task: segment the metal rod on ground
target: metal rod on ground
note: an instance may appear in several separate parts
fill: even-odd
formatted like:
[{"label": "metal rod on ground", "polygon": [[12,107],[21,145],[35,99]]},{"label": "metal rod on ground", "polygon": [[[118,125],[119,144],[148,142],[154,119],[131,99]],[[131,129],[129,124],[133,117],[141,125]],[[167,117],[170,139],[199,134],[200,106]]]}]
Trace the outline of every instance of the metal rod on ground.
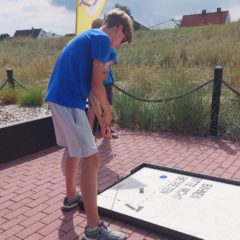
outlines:
[{"label": "metal rod on ground", "polygon": [[[119,193],[119,187],[117,187],[113,202],[111,209],[113,210],[115,202],[116,202],[118,191]],[[111,140],[109,140],[111,152],[113,160],[114,161],[115,161],[115,157],[113,149],[111,142]],[[121,181],[123,177],[119,174],[117,170],[116,169],[117,177],[117,182],[120,182]]]},{"label": "metal rod on ground", "polygon": [[219,66],[216,66],[214,70],[214,80],[212,98],[211,116],[210,131],[210,136],[218,137],[218,123],[219,115],[220,103],[221,91],[222,79],[223,71],[223,67]]}]

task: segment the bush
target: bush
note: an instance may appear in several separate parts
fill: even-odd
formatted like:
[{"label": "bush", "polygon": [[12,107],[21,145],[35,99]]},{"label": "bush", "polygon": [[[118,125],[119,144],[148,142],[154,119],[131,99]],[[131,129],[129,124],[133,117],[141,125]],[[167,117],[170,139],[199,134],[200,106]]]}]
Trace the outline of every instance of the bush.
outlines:
[{"label": "bush", "polygon": [[16,104],[17,102],[17,93],[16,89],[13,89],[9,87],[7,88],[5,88],[0,91],[0,100],[1,104],[9,105],[10,104]]},{"label": "bush", "polygon": [[[205,136],[208,132],[208,128],[210,112],[209,90],[206,86],[204,90],[202,90],[175,100],[164,102],[157,102],[153,103],[149,102],[141,102],[122,94],[122,93],[117,92],[113,103],[114,109],[114,116],[118,124],[122,127],[127,127],[133,129],[137,129],[155,131],[168,131],[172,132]],[[137,79],[131,86],[127,86],[128,88],[126,91],[136,96],[146,99],[163,99],[180,95],[181,94],[187,92],[197,86],[192,80],[194,76],[186,71],[182,68],[170,72],[170,74],[165,76],[165,81],[161,81],[155,82],[155,89],[143,84],[138,84]],[[144,86],[143,89],[140,87]]]},{"label": "bush", "polygon": [[39,89],[35,88],[30,90],[25,90],[20,93],[18,99],[18,104],[21,106],[42,106],[44,101],[44,95],[42,91]]}]

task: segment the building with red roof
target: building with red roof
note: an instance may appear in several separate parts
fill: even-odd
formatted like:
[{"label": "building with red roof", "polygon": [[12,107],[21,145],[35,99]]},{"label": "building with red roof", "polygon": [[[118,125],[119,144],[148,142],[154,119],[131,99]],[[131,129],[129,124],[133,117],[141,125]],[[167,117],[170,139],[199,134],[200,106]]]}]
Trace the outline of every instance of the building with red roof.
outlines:
[{"label": "building with red roof", "polygon": [[193,27],[197,26],[216,25],[220,25],[225,24],[230,22],[230,18],[229,11],[222,11],[221,8],[217,8],[217,11],[208,13],[207,12],[206,10],[202,10],[202,13],[200,14],[184,15],[181,22],[180,27]]}]

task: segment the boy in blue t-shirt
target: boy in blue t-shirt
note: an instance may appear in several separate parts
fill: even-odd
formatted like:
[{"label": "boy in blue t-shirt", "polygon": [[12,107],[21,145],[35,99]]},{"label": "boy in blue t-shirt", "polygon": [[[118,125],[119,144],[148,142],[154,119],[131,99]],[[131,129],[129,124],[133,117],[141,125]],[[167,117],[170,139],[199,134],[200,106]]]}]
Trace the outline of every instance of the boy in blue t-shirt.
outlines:
[{"label": "boy in blue t-shirt", "polygon": [[[119,232],[110,230],[100,220],[97,207],[97,180],[100,158],[88,120],[85,113],[86,98],[94,99],[98,102],[103,110],[103,114],[101,120],[103,127],[103,133],[106,138],[111,139],[110,122],[111,124],[111,110],[102,81],[106,78],[104,64],[108,61],[111,48],[119,48],[123,42],[127,41],[131,43],[133,30],[131,18],[124,12],[118,9],[114,9],[108,13],[103,26],[99,29],[92,29],[84,32],[77,36],[64,48],[57,61],[55,66],[47,89],[46,98],[52,113],[52,117],[57,141],[57,144],[65,148],[66,163],[65,164],[65,171],[67,195],[63,204],[63,210],[67,211],[76,207],[79,202],[79,196],[76,192],[76,176],[80,160],[81,158],[81,170],[80,185],[85,211],[87,218],[87,226],[84,232],[83,239],[125,239],[125,235]],[[93,108],[95,103],[93,102]]]},{"label": "boy in blue t-shirt", "polygon": [[[104,66],[105,71],[106,75],[106,79],[103,82],[106,92],[108,101],[111,107],[112,104],[113,94],[112,95],[113,89],[113,85],[115,80],[114,77],[111,67],[111,65],[118,64],[118,58],[116,54],[116,52],[114,48],[110,48],[110,52],[108,61],[107,62]],[[89,106],[87,112],[88,117],[90,125],[94,134],[98,128],[99,122],[101,126],[102,125],[101,118],[101,114],[102,112],[100,108],[98,109],[93,109],[91,102],[89,100],[88,104]],[[92,29],[99,28],[103,25],[104,21],[103,19],[97,18],[99,19],[95,19],[92,23]],[[116,138],[118,137],[116,133],[111,129],[112,138]],[[95,114],[97,115],[95,118]],[[98,119],[100,120],[98,123]],[[103,127],[101,127],[101,131]],[[103,130],[102,133],[104,134]]]}]

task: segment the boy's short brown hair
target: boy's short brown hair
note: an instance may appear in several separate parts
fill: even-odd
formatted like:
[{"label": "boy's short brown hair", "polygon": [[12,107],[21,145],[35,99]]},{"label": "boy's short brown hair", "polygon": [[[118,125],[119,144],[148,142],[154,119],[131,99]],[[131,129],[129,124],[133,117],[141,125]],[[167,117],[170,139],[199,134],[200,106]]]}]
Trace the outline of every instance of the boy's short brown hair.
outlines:
[{"label": "boy's short brown hair", "polygon": [[130,43],[132,41],[133,33],[133,22],[130,16],[125,12],[117,8],[115,8],[108,13],[105,19],[104,25],[105,24],[110,28],[118,25],[122,25],[124,33],[125,33],[126,41]]},{"label": "boy's short brown hair", "polygon": [[92,26],[91,25],[92,29],[99,28],[103,25],[104,21],[103,19],[99,18],[98,18],[94,20],[93,19]]}]

